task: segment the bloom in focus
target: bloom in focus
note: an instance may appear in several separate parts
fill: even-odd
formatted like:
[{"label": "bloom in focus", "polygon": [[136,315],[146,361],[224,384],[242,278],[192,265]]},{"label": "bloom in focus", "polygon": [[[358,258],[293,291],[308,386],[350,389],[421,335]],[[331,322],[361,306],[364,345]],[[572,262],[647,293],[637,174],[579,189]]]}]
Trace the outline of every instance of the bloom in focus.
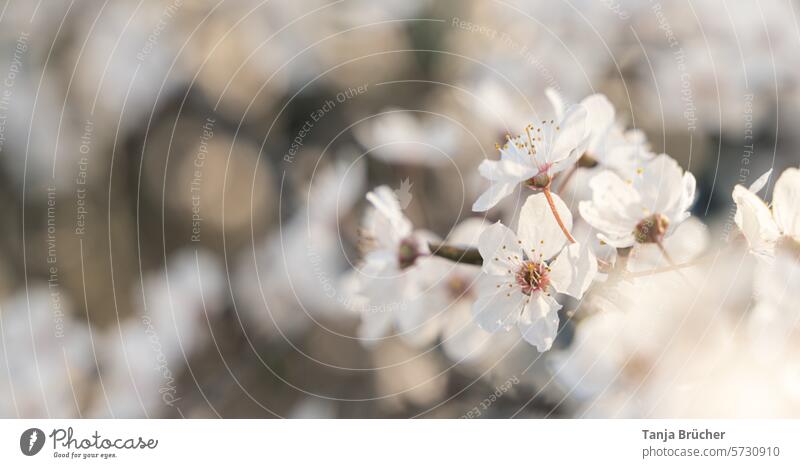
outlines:
[{"label": "bloom in focus", "polygon": [[580,105],[569,107],[560,120],[543,121],[537,126],[530,125],[524,129],[526,133],[510,139],[500,148],[500,161],[484,160],[478,168],[480,175],[489,180],[492,185],[473,203],[473,210],[480,212],[489,210],[501,200],[512,193],[519,184],[523,183],[533,188],[547,188],[554,175],[572,166],[583,153],[583,145],[586,140],[585,131],[586,109]]},{"label": "bloom in focus", "polygon": [[[557,313],[561,306],[552,295],[553,291],[580,298],[590,285],[597,272],[597,263],[593,252],[577,243],[570,244],[565,250],[566,237],[552,216],[545,195],[540,193],[530,196],[522,207],[517,234],[498,222],[485,230],[479,241],[479,250],[484,260],[482,269],[485,274],[480,280],[477,299],[473,307],[473,314],[480,327],[490,332],[508,330],[517,325],[524,339],[535,346],[540,353],[550,349],[556,336],[559,320]],[[559,197],[554,195],[555,206],[568,230],[572,225],[572,217],[567,207]]]}]

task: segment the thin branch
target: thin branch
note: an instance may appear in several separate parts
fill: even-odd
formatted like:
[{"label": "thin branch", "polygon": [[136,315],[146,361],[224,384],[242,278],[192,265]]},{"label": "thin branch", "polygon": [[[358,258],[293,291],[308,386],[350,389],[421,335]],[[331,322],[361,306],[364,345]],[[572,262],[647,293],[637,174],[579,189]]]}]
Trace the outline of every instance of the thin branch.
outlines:
[{"label": "thin branch", "polygon": [[482,266],[483,260],[477,248],[463,248],[445,244],[429,243],[431,254],[454,262]]},{"label": "thin branch", "polygon": [[657,274],[670,272],[677,271],[691,267],[696,266],[700,263],[697,261],[691,261],[678,264],[672,264],[668,266],[664,267],[654,268],[653,269],[636,272],[621,275],[621,279],[632,279],[636,278],[645,277]]}]

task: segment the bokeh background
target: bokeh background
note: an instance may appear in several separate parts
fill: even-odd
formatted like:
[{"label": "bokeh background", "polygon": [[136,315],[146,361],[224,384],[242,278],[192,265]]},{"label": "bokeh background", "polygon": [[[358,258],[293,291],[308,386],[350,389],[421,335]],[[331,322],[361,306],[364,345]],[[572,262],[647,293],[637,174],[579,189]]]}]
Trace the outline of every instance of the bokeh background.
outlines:
[{"label": "bokeh background", "polygon": [[[731,214],[733,184],[751,182],[767,169],[797,165],[800,142],[796,128],[800,98],[800,31],[796,1],[644,0],[468,1],[285,0],[5,0],[0,8],[0,417],[463,417],[478,407],[482,417],[565,417],[620,414],[580,411],[580,392],[564,390],[553,377],[552,367],[524,342],[514,343],[471,363],[453,362],[436,347],[419,351],[397,338],[364,347],[354,336],[358,322],[340,288],[342,274],[358,261],[358,226],[365,208],[364,193],[382,183],[396,189],[410,219],[441,236],[470,214],[471,204],[484,187],[475,169],[482,159],[495,156],[495,144],[549,109],[543,91],[550,86],[573,103],[594,92],[606,93],[625,126],[645,131],[655,152],[667,152],[698,177],[700,197],[693,211],[708,224],[722,226]],[[567,319],[555,349],[568,347],[574,333]]]}]

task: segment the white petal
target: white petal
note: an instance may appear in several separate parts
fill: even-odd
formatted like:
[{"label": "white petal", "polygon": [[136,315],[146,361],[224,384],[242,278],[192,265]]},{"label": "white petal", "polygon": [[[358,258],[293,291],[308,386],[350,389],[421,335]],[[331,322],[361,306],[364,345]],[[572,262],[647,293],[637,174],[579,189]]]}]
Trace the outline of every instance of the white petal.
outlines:
[{"label": "white petal", "polygon": [[748,241],[751,250],[757,254],[770,256],[774,251],[774,245],[780,234],[777,226],[768,207],[758,196],[738,184],[733,190],[733,199],[737,206],[737,210],[734,219],[737,225]]},{"label": "white petal", "polygon": [[533,176],[538,172],[538,168],[532,164],[526,164],[508,159],[495,161],[486,159],[480,164],[478,168],[480,175],[492,181],[517,182],[525,180]]},{"label": "white petal", "polygon": [[[546,197],[542,192],[528,197],[521,210],[518,225],[517,234],[524,247],[531,257],[535,259],[541,258],[547,260],[551,258],[561,250],[567,240],[566,236],[559,226],[551,209]],[[557,194],[552,194],[554,205],[567,230],[572,230],[572,216],[570,210]]]},{"label": "white petal", "polygon": [[498,222],[493,225],[486,228],[479,238],[478,247],[480,253],[483,259],[483,265],[482,270],[486,273],[492,275],[507,275],[513,264],[517,264],[522,256],[522,248],[518,241],[517,236],[509,229],[501,223]]},{"label": "white petal", "polygon": [[637,190],[613,172],[606,170],[594,176],[589,183],[593,196],[593,202],[605,206],[612,207],[620,212],[625,211],[628,205],[637,204],[640,202],[641,198]]},{"label": "white petal", "polygon": [[525,141],[521,137],[516,137],[507,142],[505,145],[500,148],[500,160],[509,162],[525,166],[533,166],[533,159],[527,147],[521,146]]},{"label": "white petal", "polygon": [[580,144],[568,154],[566,158],[554,161],[551,166],[549,172],[551,176],[567,169],[573,166],[584,153],[586,149],[589,138],[582,140]]},{"label": "white petal", "polygon": [[762,175],[753,182],[748,188],[752,193],[757,194],[765,187],[772,172],[772,169],[770,169]]},{"label": "white petal", "polygon": [[495,182],[473,203],[472,210],[475,212],[485,212],[492,208],[504,198],[512,193],[516,187],[517,183],[501,182]]},{"label": "white petal", "polygon": [[532,160],[528,160],[527,163],[510,159],[504,159],[499,161],[485,160],[481,163],[478,169],[480,174],[485,178],[492,181],[492,185],[479,198],[473,205],[473,211],[486,211],[494,206],[503,198],[512,193],[517,184],[533,176],[538,172],[538,168],[534,165]]},{"label": "white petal", "polygon": [[576,298],[581,298],[583,294],[588,288],[597,274],[597,261],[595,255],[587,245],[582,245],[578,243],[573,243],[566,248],[556,259],[551,265],[550,277],[551,283],[558,292],[572,296]]},{"label": "white petal", "polygon": [[632,247],[635,243],[635,237],[632,232],[625,234],[619,235],[617,234],[613,235],[609,235],[601,233],[598,233],[597,238],[601,241],[617,249],[621,248]]},{"label": "white petal", "polygon": [[578,147],[585,140],[586,132],[586,122],[587,110],[581,105],[576,105],[568,108],[562,121],[555,137],[554,146],[552,150],[551,161],[555,162],[569,157],[572,151]]},{"label": "white petal", "polygon": [[501,330],[508,330],[517,320],[528,296],[523,295],[519,288],[513,285],[514,277],[502,277],[491,275],[485,275],[479,281],[479,296],[473,305],[472,312],[476,322],[481,328],[491,333]]},{"label": "white petal", "polygon": [[796,168],[789,168],[783,172],[776,183],[772,201],[774,218],[781,232],[796,239],[800,239],[800,170]]},{"label": "white petal", "polygon": [[[675,160],[666,154],[660,154],[647,164],[638,176],[633,178],[633,188],[640,194],[642,206],[651,212],[664,214],[671,219],[677,215],[684,205],[684,201],[689,194],[693,200],[694,192],[693,187],[689,184],[694,180],[683,180],[684,172]],[[691,194],[687,193],[691,189]]]},{"label": "white petal", "polygon": [[547,98],[550,102],[554,110],[554,114],[559,121],[563,120],[563,116],[566,109],[566,106],[560,93],[556,90],[549,87],[545,89],[545,94]]},{"label": "white petal", "polygon": [[633,231],[636,225],[636,221],[620,215],[615,211],[607,210],[602,210],[596,203],[588,201],[582,201],[579,205],[579,211],[584,220],[595,229],[600,232],[597,237],[615,247],[629,247],[634,241]]},{"label": "white petal", "polygon": [[371,217],[370,228],[375,236],[380,241],[386,238],[399,239],[411,233],[412,226],[409,220],[403,215],[402,210],[394,193],[388,186],[380,186],[370,192],[366,196],[367,200],[373,205],[376,210],[376,215]]},{"label": "white petal", "polygon": [[[595,134],[605,132],[614,124],[615,116],[615,110],[609,100],[602,94],[595,94],[582,99],[581,104],[587,109],[587,127],[589,131]],[[599,135],[592,135],[595,137]]]},{"label": "white petal", "polygon": [[559,320],[557,312],[562,307],[551,297],[541,293],[531,295],[530,300],[520,318],[518,326],[523,337],[526,341],[535,346],[539,352],[544,352],[550,349],[557,335]]}]

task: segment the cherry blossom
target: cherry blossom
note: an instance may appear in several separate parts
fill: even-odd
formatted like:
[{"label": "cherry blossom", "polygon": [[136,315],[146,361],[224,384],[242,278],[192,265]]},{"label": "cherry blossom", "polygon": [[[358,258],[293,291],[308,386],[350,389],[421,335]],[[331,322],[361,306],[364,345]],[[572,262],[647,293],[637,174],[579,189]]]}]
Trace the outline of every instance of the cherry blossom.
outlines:
[{"label": "cherry blossom", "polygon": [[548,188],[554,175],[572,166],[583,153],[583,145],[586,140],[585,131],[586,109],[578,104],[567,109],[560,120],[542,120],[540,125],[530,125],[525,128],[524,134],[511,138],[500,148],[500,160],[483,160],[478,169],[480,174],[492,183],[473,205],[472,209],[479,212],[486,211],[493,207],[501,200],[512,193],[520,183],[533,188]]},{"label": "cherry blossom", "polygon": [[[491,335],[479,327],[472,319],[472,305],[476,297],[477,282],[482,270],[476,265],[449,262],[442,258],[432,257],[426,259],[421,265],[419,273],[421,282],[425,284],[424,290],[414,304],[412,313],[406,313],[407,320],[417,320],[418,324],[409,324],[408,329],[430,330],[441,337],[441,345],[446,355],[456,362],[471,361],[481,356],[482,352],[492,342]],[[449,246],[474,247],[478,245],[478,239],[488,226],[484,220],[477,218],[468,218],[453,229],[446,240]]]},{"label": "cherry blossom", "polygon": [[430,258],[429,241],[436,240],[434,236],[423,231],[414,231],[411,223],[403,213],[394,192],[388,186],[380,186],[366,196],[374,209],[368,213],[363,234],[364,248],[368,251],[361,266],[357,272],[353,287],[355,295],[359,300],[362,322],[359,334],[364,340],[375,340],[386,336],[393,324],[408,339],[419,345],[429,341],[437,334],[433,323],[426,324],[423,318],[425,311],[420,308],[417,299],[424,289],[426,273],[425,264]]},{"label": "cherry blossom", "polygon": [[[639,163],[642,155],[648,155],[644,149],[648,144],[642,132],[635,130],[626,131],[616,120],[616,112],[613,106],[606,96],[598,93],[589,96],[581,100],[580,104],[586,111],[584,152],[583,156],[588,159],[587,165],[597,164],[624,174],[628,172]],[[561,95],[554,89],[548,88],[545,92],[554,109],[557,119],[561,120],[566,113],[568,109]]]},{"label": "cherry blossom", "polygon": [[[565,249],[566,238],[557,222],[550,213],[550,207],[545,195],[540,193],[530,196],[522,207],[520,219],[516,234],[499,222],[486,229],[479,241],[479,250],[484,260],[483,267],[484,276],[479,285],[479,296],[473,307],[474,318],[482,328],[490,332],[509,330],[516,324],[525,340],[537,347],[539,352],[544,352],[552,346],[557,332],[559,320],[557,313],[561,306],[551,294],[557,292],[580,298],[588,288],[597,272],[597,264],[593,252],[574,242]],[[553,195],[555,205],[568,229],[572,227],[572,217],[567,207],[558,196]]]},{"label": "cherry blossom", "polygon": [[625,248],[641,244],[654,243],[659,244],[676,229],[678,225],[690,216],[688,210],[694,201],[696,181],[693,175],[682,170],[674,160],[665,154],[661,154],[650,161],[627,180],[612,171],[604,171],[595,176],[590,182],[592,193],[592,200],[580,202],[579,209],[582,218],[599,231],[598,236],[601,240],[616,248]]},{"label": "cherry blossom", "polygon": [[751,251],[760,258],[767,260],[774,258],[776,251],[776,247],[784,247],[788,249],[796,248],[800,242],[800,186],[800,169],[790,168],[782,173],[775,185],[771,208],[756,194],[766,182],[769,172],[757,180],[755,184],[748,189],[738,184],[733,190],[733,199],[737,206],[735,222],[748,241]]}]

